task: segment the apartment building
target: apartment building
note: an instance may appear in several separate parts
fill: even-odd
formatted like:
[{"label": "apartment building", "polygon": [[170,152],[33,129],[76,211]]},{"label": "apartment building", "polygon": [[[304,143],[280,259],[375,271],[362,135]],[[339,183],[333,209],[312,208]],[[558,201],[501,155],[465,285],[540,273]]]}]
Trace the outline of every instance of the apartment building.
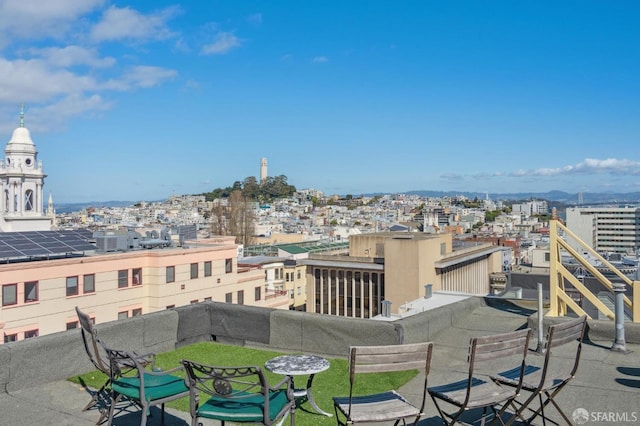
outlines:
[{"label": "apartment building", "polygon": [[[640,208],[634,207],[597,207],[581,208],[575,207],[566,209],[566,226],[586,244],[598,252],[612,252],[623,253],[634,252],[640,245]],[[575,242],[568,240],[573,245],[579,248]]]},{"label": "apartment building", "polygon": [[238,268],[236,244],[233,237],[218,237],[191,243],[182,247],[171,247],[108,253],[95,253],[67,258],[15,262],[0,265],[0,285],[2,289],[2,305],[0,309],[0,329],[4,336],[3,343],[67,330],[78,326],[74,307],[78,306],[98,323],[134,316],[208,300],[284,309],[288,309],[290,301],[286,294],[267,294],[265,287],[265,273],[259,267],[243,266]]}]

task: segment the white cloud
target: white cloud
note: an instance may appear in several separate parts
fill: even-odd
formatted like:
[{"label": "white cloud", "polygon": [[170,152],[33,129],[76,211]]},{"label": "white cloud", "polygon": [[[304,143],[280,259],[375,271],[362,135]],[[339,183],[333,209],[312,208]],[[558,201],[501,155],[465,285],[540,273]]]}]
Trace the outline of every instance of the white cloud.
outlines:
[{"label": "white cloud", "polygon": [[136,66],[131,68],[120,77],[116,79],[112,79],[104,83],[102,87],[104,89],[122,91],[126,91],[138,88],[148,88],[156,86],[176,77],[177,71],[165,68],[152,66]]},{"label": "white cloud", "polygon": [[174,70],[160,67],[150,66],[135,66],[125,75],[124,79],[136,87],[148,88],[156,86],[168,80],[175,78],[178,73]]},{"label": "white cloud", "polygon": [[78,18],[99,8],[106,0],[57,0],[53,1],[27,0],[1,0],[0,5],[0,45],[15,37],[34,39],[41,37],[49,37],[60,38],[77,25]]},{"label": "white cloud", "polygon": [[104,13],[101,21],[94,26],[91,31],[91,38],[96,41],[108,41],[128,39],[139,40],[144,40],[155,39],[160,40],[169,38],[175,35],[166,26],[167,21],[176,15],[179,10],[177,7],[170,7],[150,15],[144,15],[137,11],[128,7],[120,8],[111,5]]},{"label": "white cloud", "polygon": [[323,63],[328,62],[329,59],[325,56],[317,56],[313,58],[312,62],[317,63]]},{"label": "white cloud", "polygon": [[113,57],[99,57],[97,50],[72,45],[64,47],[52,47],[40,49],[31,49],[28,53],[41,57],[47,61],[51,66],[63,68],[79,65],[85,65],[96,68],[111,67],[117,62]]},{"label": "white cloud", "polygon": [[247,18],[247,21],[257,26],[261,25],[262,23],[262,14],[260,13],[256,13],[251,15],[250,14]]},{"label": "white cloud", "polygon": [[78,75],[64,69],[53,69],[46,61],[39,59],[20,60],[10,61],[0,57],[0,97],[0,102],[14,103],[18,100],[26,102],[45,102],[56,96],[96,89],[98,85],[93,77],[86,75]]},{"label": "white cloud", "polygon": [[463,179],[465,177],[464,176],[459,174],[453,173],[445,173],[441,175],[440,174],[440,178],[447,180],[455,181],[459,181]]},{"label": "white cloud", "polygon": [[518,170],[510,173],[509,175],[514,177],[533,176],[552,176],[578,174],[621,174],[640,175],[640,162],[626,159],[618,159],[610,158],[608,159],[587,159],[575,165],[568,165],[556,168],[541,168],[530,170]]},{"label": "white cloud", "polygon": [[241,45],[240,39],[233,34],[229,32],[220,32],[216,34],[213,42],[202,47],[202,54],[224,54],[232,49]]}]

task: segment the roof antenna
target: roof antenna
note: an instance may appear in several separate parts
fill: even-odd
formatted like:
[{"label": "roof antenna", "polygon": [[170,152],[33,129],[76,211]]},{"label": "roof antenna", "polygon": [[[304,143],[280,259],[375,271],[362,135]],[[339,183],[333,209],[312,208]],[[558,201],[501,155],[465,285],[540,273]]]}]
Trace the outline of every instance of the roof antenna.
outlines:
[{"label": "roof antenna", "polygon": [[24,105],[22,102],[20,105],[20,127],[24,127]]}]

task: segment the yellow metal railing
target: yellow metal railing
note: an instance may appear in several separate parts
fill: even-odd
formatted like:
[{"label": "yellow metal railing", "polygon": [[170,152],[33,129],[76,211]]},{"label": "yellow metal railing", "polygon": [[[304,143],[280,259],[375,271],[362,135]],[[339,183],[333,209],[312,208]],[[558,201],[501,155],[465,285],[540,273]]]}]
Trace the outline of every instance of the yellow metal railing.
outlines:
[{"label": "yellow metal railing", "polygon": [[610,319],[614,319],[615,314],[602,302],[577,278],[562,264],[561,254],[563,250],[569,254],[587,271],[613,293],[613,283],[590,263],[563,239],[559,235],[559,230],[577,242],[582,248],[608,268],[625,283],[627,287],[633,289],[633,295],[631,299],[625,295],[624,299],[625,307],[631,311],[633,322],[640,322],[640,281],[634,281],[630,279],[585,243],[567,228],[556,220],[551,220],[550,225],[550,309],[547,315],[552,317],[565,316],[568,308],[579,315],[587,315],[584,311],[565,291],[565,281],[571,284],[585,298]]}]

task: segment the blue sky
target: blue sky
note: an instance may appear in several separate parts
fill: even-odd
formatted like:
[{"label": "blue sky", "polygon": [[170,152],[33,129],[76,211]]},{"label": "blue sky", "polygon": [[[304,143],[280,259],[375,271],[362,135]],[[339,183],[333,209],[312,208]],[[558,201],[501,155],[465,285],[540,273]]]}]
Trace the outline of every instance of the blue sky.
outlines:
[{"label": "blue sky", "polygon": [[286,175],[297,188],[316,188],[331,194],[433,190],[504,192],[563,190],[571,192],[640,191],[640,1],[379,1],[375,0],[217,1],[0,0],[0,134],[6,144],[18,123],[19,103],[25,102],[26,120],[46,172],[45,191],[57,202],[163,199],[171,195],[201,193],[259,174],[260,157],[268,157],[270,175]]}]

